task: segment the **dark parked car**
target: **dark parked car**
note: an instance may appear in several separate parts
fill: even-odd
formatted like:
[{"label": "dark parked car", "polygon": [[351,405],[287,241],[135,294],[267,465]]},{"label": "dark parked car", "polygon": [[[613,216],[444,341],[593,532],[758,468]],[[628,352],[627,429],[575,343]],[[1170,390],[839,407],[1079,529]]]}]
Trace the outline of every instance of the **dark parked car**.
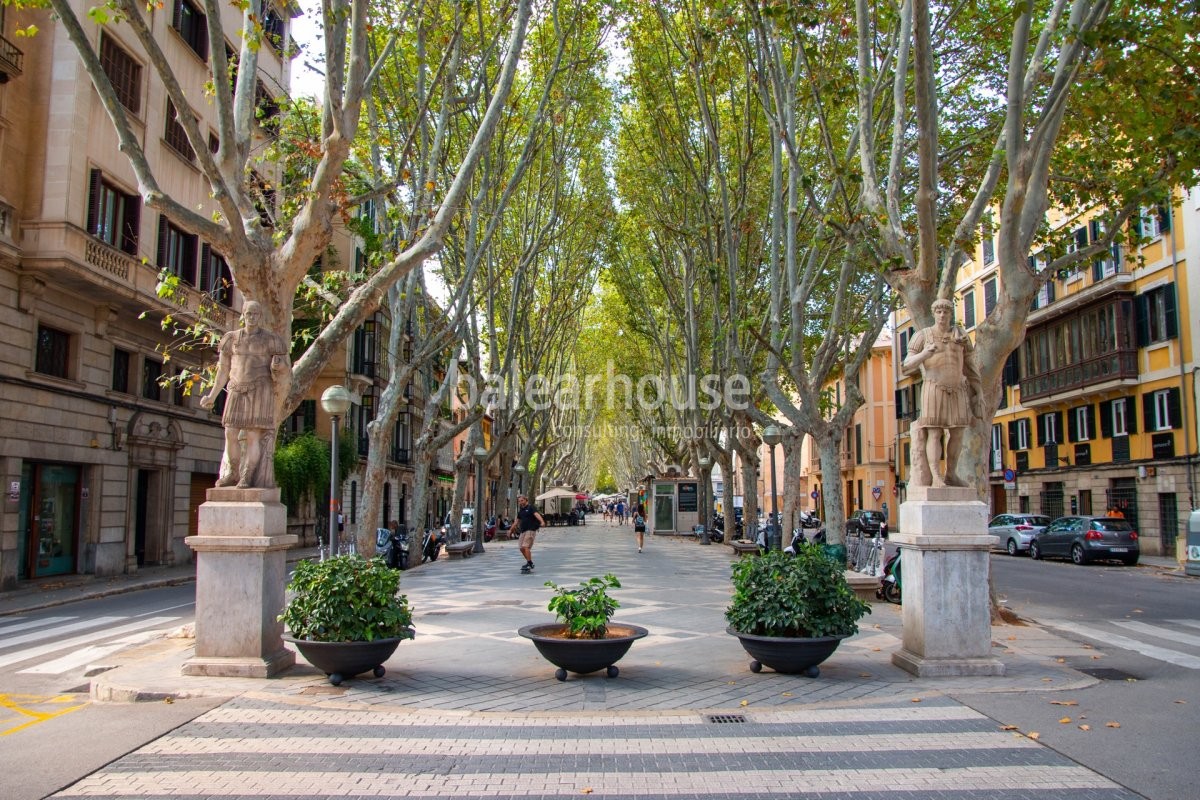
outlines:
[{"label": "dark parked car", "polygon": [[1051,520],[1048,516],[1033,514],[999,514],[988,523],[988,532],[998,538],[998,546],[1007,551],[1009,555],[1014,556],[1028,551],[1033,537],[1050,524]]},{"label": "dark parked car", "polygon": [[1099,559],[1117,559],[1130,566],[1138,564],[1140,553],[1138,535],[1127,520],[1113,517],[1095,516],[1067,516],[1055,519],[1042,531],[1035,536],[1030,544],[1030,555],[1035,559],[1051,556],[1069,557],[1076,565]]},{"label": "dark parked car", "polygon": [[846,522],[846,534],[859,533],[864,535],[873,536],[882,533],[883,537],[887,537],[886,518],[881,511],[859,509],[852,513]]}]

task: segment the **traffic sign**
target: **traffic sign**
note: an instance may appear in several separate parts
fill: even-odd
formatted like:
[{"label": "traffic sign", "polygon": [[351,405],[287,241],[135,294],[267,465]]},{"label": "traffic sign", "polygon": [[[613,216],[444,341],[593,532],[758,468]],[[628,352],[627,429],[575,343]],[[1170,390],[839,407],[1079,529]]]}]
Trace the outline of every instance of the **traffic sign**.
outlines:
[{"label": "traffic sign", "polygon": [[880,487],[877,486],[872,488],[872,495],[875,500],[879,500],[881,496],[882,492]]},{"label": "traffic sign", "polygon": [[813,500],[817,500],[819,496],[819,494],[816,490],[812,490],[814,491],[811,491],[810,495]]},{"label": "traffic sign", "polygon": [[1007,483],[1011,483],[1015,482],[1016,474],[1013,469],[1005,469],[1003,475],[1004,481]]}]

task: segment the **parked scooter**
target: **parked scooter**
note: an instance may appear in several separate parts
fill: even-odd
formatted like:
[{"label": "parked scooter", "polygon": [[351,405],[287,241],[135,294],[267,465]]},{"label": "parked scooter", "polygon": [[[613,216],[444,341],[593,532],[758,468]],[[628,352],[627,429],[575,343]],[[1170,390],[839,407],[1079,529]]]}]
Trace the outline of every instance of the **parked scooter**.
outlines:
[{"label": "parked scooter", "polygon": [[377,556],[382,557],[389,568],[405,570],[409,565],[409,539],[406,527],[402,525],[394,532],[386,528],[377,528]]},{"label": "parked scooter", "polygon": [[821,528],[822,524],[821,520],[812,512],[801,510],[799,513],[799,519],[802,528],[814,529]]},{"label": "parked scooter", "polygon": [[881,580],[881,585],[876,594],[878,598],[894,604],[902,604],[901,551],[897,550],[885,563]]},{"label": "parked scooter", "polygon": [[811,539],[806,539],[803,527],[793,529],[790,544],[782,551],[790,555],[795,556],[797,552],[798,546],[807,542],[822,545],[826,543],[827,538],[826,529],[822,526],[814,533]]},{"label": "parked scooter", "polygon": [[432,528],[426,530],[422,538],[421,555],[421,559],[422,563],[432,561],[436,561],[446,540],[446,535],[443,528]]}]

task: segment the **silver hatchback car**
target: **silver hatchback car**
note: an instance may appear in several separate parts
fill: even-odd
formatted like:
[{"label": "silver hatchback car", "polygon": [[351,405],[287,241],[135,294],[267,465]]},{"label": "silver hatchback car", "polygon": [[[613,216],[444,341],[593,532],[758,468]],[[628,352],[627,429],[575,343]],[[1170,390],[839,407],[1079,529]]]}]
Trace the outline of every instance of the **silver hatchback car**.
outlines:
[{"label": "silver hatchback car", "polygon": [[1069,516],[1056,519],[1035,537],[1031,543],[1030,556],[1035,559],[1046,557],[1069,557],[1075,564],[1082,565],[1094,560],[1106,559],[1122,561],[1125,565],[1134,566],[1139,562],[1140,546],[1137,533],[1127,519],[1098,516]]},{"label": "silver hatchback car", "polygon": [[1029,551],[1031,539],[1052,522],[1050,518],[1044,515],[1016,513],[1017,514],[999,514],[988,523],[988,530],[990,534],[998,537],[998,545],[1012,557]]}]

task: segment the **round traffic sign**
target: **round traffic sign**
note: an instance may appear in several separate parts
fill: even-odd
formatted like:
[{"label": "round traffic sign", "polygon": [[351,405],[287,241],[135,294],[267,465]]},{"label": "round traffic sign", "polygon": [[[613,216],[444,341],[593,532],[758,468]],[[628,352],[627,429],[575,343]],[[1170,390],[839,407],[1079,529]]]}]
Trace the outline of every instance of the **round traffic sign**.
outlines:
[{"label": "round traffic sign", "polygon": [[1015,481],[1016,475],[1014,469],[1005,469],[1003,475],[1004,480],[1007,482],[1011,482]]},{"label": "round traffic sign", "polygon": [[811,498],[814,500],[818,499],[819,495],[817,491],[813,490],[810,494]]}]

